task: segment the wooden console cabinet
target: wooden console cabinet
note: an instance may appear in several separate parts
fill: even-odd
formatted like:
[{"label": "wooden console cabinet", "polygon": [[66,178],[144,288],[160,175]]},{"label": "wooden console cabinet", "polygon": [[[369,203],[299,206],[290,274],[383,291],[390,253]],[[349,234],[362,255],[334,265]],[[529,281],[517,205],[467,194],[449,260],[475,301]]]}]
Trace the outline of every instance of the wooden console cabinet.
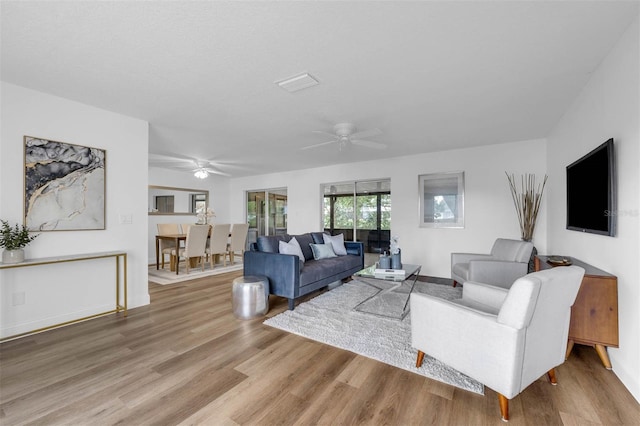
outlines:
[{"label": "wooden console cabinet", "polygon": [[[574,258],[569,258],[573,265],[579,266],[585,269],[585,274],[579,291],[572,309],[566,357],[568,358],[575,343],[594,346],[604,366],[608,369],[612,367],[605,347],[618,347],[619,343],[618,326],[618,310],[617,277]],[[550,256],[539,255],[534,258],[534,266],[537,271],[551,268],[555,266],[547,262]]]}]

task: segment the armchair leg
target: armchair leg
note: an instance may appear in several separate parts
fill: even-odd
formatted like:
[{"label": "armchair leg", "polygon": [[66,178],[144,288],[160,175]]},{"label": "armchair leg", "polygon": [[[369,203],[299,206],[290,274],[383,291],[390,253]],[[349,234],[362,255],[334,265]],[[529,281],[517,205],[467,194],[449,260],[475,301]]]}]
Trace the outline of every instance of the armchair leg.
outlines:
[{"label": "armchair leg", "polygon": [[420,367],[422,365],[425,353],[419,350],[418,351],[416,363],[416,367]]},{"label": "armchair leg", "polygon": [[552,369],[547,372],[547,375],[551,384],[553,385],[557,385],[557,381],[555,373],[555,369],[552,368]]},{"label": "armchair leg", "polygon": [[499,393],[498,394],[499,402],[501,414],[501,420],[505,422],[509,422],[509,411],[508,407],[509,401],[505,396]]}]

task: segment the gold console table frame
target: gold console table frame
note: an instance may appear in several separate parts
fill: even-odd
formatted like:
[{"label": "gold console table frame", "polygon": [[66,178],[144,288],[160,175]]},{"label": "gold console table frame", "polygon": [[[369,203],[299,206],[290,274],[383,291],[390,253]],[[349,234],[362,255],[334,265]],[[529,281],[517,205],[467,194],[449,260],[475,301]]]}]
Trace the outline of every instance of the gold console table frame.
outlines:
[{"label": "gold console table frame", "polygon": [[[54,264],[100,259],[114,257],[116,266],[116,287],[115,308],[111,310],[56,324],[1,338],[0,341],[8,340],[40,332],[74,323],[79,322],[113,313],[123,312],[125,318],[127,315],[127,253],[123,251],[113,251],[109,252],[102,252],[42,258],[38,258],[28,259],[19,263],[0,263],[0,270]],[[120,277],[121,265],[121,259],[123,269],[122,290],[123,300],[122,304],[120,303],[121,287]]]}]

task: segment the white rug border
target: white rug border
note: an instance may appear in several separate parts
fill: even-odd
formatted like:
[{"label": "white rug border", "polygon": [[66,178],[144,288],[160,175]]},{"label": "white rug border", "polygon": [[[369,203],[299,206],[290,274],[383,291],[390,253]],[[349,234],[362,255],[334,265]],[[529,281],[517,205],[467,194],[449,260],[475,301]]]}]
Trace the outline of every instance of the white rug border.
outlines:
[{"label": "white rug border", "polygon": [[[222,265],[214,265],[214,269],[212,271],[207,263],[205,267],[205,271],[203,272],[200,267],[191,268],[189,274],[186,274],[186,270],[183,265],[180,269],[179,274],[175,275],[175,271],[169,271],[168,265],[164,271],[160,270],[156,270],[155,264],[149,265],[148,272],[148,281],[161,285],[167,285],[179,283],[187,281],[231,272],[243,270],[243,263],[238,261],[233,265],[224,266]],[[166,278],[157,274],[160,274],[173,277],[171,278]]]}]

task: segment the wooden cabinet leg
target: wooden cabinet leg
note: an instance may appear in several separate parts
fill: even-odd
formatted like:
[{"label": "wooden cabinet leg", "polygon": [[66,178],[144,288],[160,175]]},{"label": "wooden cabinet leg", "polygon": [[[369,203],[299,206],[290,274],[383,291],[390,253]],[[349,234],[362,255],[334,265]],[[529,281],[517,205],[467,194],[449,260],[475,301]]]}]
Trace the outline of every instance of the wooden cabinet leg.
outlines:
[{"label": "wooden cabinet leg", "polygon": [[565,359],[566,361],[568,358],[569,357],[574,345],[574,341],[572,340],[568,340],[566,352]]},{"label": "wooden cabinet leg", "polygon": [[596,351],[600,358],[605,368],[609,370],[612,370],[612,366],[605,346],[596,343],[595,347]]}]

